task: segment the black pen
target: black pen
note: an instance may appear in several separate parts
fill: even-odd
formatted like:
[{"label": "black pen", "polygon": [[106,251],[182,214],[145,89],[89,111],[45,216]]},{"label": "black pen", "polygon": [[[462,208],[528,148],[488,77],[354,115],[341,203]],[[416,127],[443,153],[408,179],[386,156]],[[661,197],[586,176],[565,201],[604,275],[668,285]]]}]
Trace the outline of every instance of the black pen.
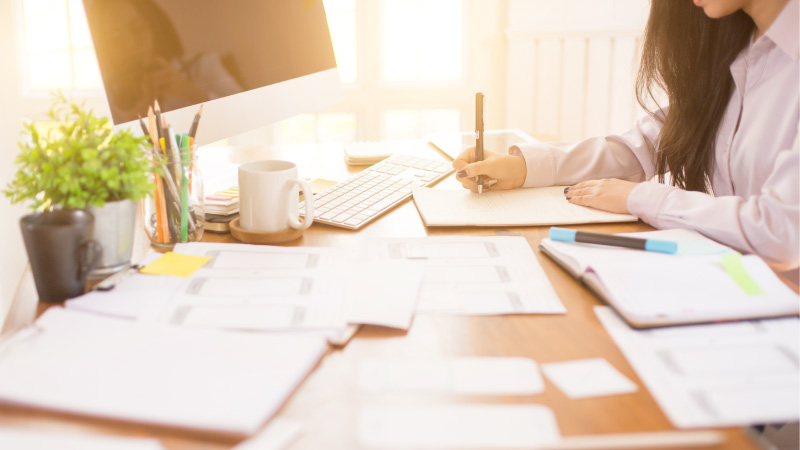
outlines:
[{"label": "black pen", "polygon": [[200,119],[201,119],[203,108],[203,107],[202,103],[198,111],[194,117],[194,118],[189,131],[188,136],[194,140],[196,135]]},{"label": "black pen", "polygon": [[146,137],[150,137],[150,134],[148,129],[146,125],[143,120],[142,116],[140,115],[138,115],[140,125],[143,132]]},{"label": "black pen", "polygon": [[[484,157],[484,94],[479,91],[476,95],[476,106],[475,104],[476,112],[475,116],[476,122],[476,142],[475,161],[483,161]],[[483,175],[478,175],[477,179],[478,189],[478,193],[482,193],[483,187]]]}]

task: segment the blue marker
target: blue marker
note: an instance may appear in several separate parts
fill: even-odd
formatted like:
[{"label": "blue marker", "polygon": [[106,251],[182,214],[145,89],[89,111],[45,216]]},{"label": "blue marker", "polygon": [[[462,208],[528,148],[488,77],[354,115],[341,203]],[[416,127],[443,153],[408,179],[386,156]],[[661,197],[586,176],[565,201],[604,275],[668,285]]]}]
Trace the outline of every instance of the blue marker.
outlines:
[{"label": "blue marker", "polygon": [[549,238],[554,241],[573,242],[615,246],[643,250],[672,254],[677,253],[678,242],[636,238],[609,234],[596,233],[555,227],[551,227],[549,233]]}]

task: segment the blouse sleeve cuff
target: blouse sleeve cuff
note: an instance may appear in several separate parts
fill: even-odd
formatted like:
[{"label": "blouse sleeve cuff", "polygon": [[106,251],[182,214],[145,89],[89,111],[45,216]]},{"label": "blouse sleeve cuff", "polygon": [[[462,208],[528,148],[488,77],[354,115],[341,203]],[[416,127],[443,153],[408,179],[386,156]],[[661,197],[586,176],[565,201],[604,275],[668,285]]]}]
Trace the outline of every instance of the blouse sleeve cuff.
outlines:
[{"label": "blouse sleeve cuff", "polygon": [[520,143],[509,148],[509,155],[522,156],[525,160],[527,171],[526,178],[522,187],[526,188],[552,186],[555,179],[556,156],[552,149],[543,146],[539,143]]},{"label": "blouse sleeve cuff", "polygon": [[659,229],[658,218],[658,214],[661,209],[663,203],[671,192],[678,188],[654,182],[640,182],[631,192],[627,201],[627,206],[629,213],[637,217],[655,227]]}]

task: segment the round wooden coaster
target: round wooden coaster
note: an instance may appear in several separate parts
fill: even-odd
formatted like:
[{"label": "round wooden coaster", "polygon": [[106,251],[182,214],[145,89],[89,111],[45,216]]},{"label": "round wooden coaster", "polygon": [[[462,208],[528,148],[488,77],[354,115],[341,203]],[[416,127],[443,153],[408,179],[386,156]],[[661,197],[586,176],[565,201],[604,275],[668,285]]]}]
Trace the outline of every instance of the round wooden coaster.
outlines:
[{"label": "round wooden coaster", "polygon": [[253,244],[276,244],[283,243],[295,240],[303,236],[303,230],[290,229],[277,232],[261,232],[242,229],[240,223],[240,218],[236,218],[230,222],[230,227],[231,235],[236,239],[242,242]]}]

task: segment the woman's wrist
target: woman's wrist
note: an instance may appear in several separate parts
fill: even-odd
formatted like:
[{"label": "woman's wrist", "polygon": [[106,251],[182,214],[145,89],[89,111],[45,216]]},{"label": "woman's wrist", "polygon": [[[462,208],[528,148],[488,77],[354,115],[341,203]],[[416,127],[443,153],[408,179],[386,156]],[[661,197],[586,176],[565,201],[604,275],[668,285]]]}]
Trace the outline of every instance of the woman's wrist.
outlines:
[{"label": "woman's wrist", "polygon": [[510,155],[511,158],[513,158],[513,184],[513,188],[519,188],[523,186],[525,182],[527,175],[527,164],[524,156],[520,155]]}]

